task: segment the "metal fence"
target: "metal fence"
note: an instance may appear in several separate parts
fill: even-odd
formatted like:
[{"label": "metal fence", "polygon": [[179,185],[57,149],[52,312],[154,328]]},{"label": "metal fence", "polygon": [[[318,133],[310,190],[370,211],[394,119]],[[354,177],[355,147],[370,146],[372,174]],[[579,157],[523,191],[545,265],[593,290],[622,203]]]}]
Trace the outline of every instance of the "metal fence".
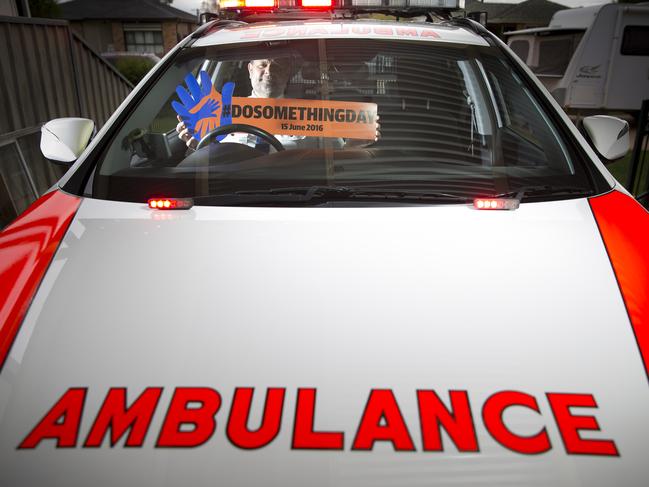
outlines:
[{"label": "metal fence", "polygon": [[9,223],[63,174],[64,170],[59,166],[55,166],[44,159],[39,150],[40,126],[49,120],[61,117],[83,117],[93,119],[100,128],[132,89],[131,84],[72,31],[67,21],[0,16],[0,229]]}]

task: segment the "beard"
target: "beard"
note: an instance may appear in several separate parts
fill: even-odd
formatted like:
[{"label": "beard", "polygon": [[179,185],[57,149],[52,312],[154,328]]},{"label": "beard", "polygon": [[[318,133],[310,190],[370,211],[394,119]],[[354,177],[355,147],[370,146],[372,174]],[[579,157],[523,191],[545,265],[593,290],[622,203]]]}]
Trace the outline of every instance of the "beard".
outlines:
[{"label": "beard", "polygon": [[275,97],[283,95],[283,86],[280,79],[276,78],[259,78],[253,87],[255,92],[260,96],[267,97]]}]

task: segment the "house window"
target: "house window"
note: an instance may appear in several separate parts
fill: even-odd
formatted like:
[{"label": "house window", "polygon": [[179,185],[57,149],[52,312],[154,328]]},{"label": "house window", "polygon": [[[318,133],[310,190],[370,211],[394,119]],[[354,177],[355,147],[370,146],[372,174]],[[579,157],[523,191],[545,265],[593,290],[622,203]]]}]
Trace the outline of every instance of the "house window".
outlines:
[{"label": "house window", "polygon": [[158,24],[148,26],[144,24],[136,24],[132,26],[125,26],[124,31],[126,50],[130,52],[164,54],[164,46],[162,32],[160,25]]}]

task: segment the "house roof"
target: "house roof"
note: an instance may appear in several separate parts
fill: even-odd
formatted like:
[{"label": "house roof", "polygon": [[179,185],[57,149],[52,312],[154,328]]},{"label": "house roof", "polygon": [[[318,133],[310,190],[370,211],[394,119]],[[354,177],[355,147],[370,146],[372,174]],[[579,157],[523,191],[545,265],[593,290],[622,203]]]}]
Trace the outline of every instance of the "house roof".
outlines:
[{"label": "house roof", "polygon": [[502,3],[497,3],[483,2],[479,0],[467,0],[466,4],[465,9],[467,13],[476,12],[487,12],[487,18],[490,23],[492,18],[500,16],[503,12],[512,8],[513,6],[512,4]]},{"label": "house roof", "polygon": [[470,0],[466,8],[466,12],[479,11],[487,11],[487,22],[490,24],[522,24],[542,26],[547,26],[555,12],[569,8],[562,5],[546,0],[529,0],[516,4],[488,3],[475,0]]},{"label": "house roof", "polygon": [[72,1],[60,4],[61,18],[68,20],[114,20],[137,21],[150,21],[179,20],[187,22],[197,23],[196,16],[162,3],[158,0],[72,0]]}]

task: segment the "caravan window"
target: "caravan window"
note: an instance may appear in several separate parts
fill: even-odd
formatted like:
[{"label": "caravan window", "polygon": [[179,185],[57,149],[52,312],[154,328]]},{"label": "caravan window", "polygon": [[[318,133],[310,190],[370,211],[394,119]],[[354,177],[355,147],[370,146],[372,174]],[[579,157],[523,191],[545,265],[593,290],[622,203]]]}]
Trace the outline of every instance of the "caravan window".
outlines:
[{"label": "caravan window", "polygon": [[626,26],[624,30],[623,40],[622,41],[621,54],[626,55],[645,56],[649,56],[649,26]]},{"label": "caravan window", "polygon": [[541,36],[539,42],[539,50],[537,67],[533,67],[533,71],[537,74],[546,75],[563,75],[580,41],[583,36],[583,32],[575,32],[577,33],[557,34]]},{"label": "caravan window", "polygon": [[510,47],[523,62],[527,62],[527,58],[529,53],[530,47],[528,40],[516,40],[511,43]]}]

